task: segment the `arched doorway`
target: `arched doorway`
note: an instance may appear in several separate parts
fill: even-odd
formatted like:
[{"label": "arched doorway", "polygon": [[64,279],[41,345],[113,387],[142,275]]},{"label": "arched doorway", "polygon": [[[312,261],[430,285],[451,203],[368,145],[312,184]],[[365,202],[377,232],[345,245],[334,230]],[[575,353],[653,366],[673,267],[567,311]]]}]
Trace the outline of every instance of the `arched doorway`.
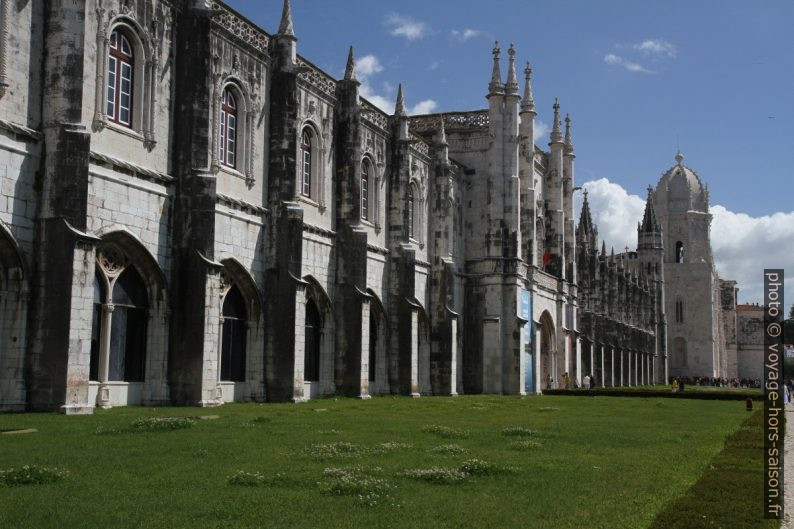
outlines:
[{"label": "arched doorway", "polygon": [[306,283],[304,314],[304,342],[303,346],[304,366],[303,380],[304,384],[304,398],[309,398],[333,394],[336,389],[334,367],[334,353],[335,349],[334,320],[331,301],[322,285],[312,275],[308,275],[303,278]]},{"label": "arched doorway", "polygon": [[319,383],[320,377],[320,362],[322,339],[322,330],[323,324],[318,307],[314,299],[310,298],[307,302],[305,316],[305,345],[304,368],[304,382]]},{"label": "arched doorway", "polygon": [[246,378],[246,365],[247,315],[246,304],[240,291],[235,284],[224,296],[222,312],[222,335],[220,373],[220,382],[244,382]]},{"label": "arched doorway", "polygon": [[559,387],[559,382],[556,370],[556,346],[554,327],[554,323],[548,311],[544,311],[541,316],[539,324],[540,324],[540,381],[542,390]]}]

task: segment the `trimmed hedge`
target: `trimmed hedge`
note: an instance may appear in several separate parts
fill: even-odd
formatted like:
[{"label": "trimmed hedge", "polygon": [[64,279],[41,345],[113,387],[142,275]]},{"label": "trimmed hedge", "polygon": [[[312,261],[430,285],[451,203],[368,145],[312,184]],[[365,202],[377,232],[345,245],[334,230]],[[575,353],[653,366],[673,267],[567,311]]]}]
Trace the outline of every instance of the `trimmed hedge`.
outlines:
[{"label": "trimmed hedge", "polygon": [[703,392],[693,391],[675,392],[659,390],[633,390],[629,391],[616,388],[600,388],[593,390],[575,390],[557,389],[545,390],[541,393],[545,395],[576,396],[585,397],[605,396],[626,397],[677,398],[707,400],[724,400],[743,401],[749,398],[756,400],[763,400],[763,394],[756,390],[738,391],[713,391]]}]

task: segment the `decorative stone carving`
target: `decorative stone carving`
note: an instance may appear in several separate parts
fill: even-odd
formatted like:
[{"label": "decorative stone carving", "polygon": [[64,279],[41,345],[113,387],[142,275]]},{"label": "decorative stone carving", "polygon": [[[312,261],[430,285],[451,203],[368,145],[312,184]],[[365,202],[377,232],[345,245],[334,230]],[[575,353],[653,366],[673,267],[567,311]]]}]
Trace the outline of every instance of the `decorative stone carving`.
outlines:
[{"label": "decorative stone carving", "polygon": [[262,31],[228,10],[224,5],[218,2],[212,2],[211,9],[219,13],[213,20],[216,24],[238,39],[252,47],[263,54],[267,55],[269,40],[268,35]]},{"label": "decorative stone carving", "polygon": [[112,244],[107,244],[100,249],[97,255],[97,259],[98,263],[107,276],[111,278],[120,275],[126,265],[126,259],[124,253],[116,246]]}]

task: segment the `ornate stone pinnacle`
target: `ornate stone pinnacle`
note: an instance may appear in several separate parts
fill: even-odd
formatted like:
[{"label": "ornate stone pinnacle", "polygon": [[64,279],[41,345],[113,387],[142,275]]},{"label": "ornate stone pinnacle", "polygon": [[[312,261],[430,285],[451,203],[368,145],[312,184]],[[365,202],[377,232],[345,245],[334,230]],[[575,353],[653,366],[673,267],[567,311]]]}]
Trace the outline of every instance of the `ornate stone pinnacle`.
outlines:
[{"label": "ornate stone pinnacle", "polygon": [[562,142],[563,137],[562,136],[560,118],[559,114],[559,110],[560,106],[556,97],[555,98],[553,106],[554,112],[553,128],[550,137],[550,143],[557,143]]},{"label": "ornate stone pinnacle", "polygon": [[352,44],[349,48],[349,52],[344,76],[344,80],[356,80],[355,73],[355,65],[353,48]]},{"label": "ornate stone pinnacle", "polygon": [[291,12],[290,0],[284,0],[281,22],[278,31],[278,36],[284,36],[295,37],[294,33]]},{"label": "ornate stone pinnacle", "polygon": [[535,104],[532,91],[531,80],[532,69],[528,60],[524,69],[525,81],[524,93],[522,101],[522,111],[535,113]]},{"label": "ornate stone pinnacle", "polygon": [[407,116],[407,111],[404,99],[402,85],[401,82],[398,86],[398,90],[396,103],[395,110],[395,116],[403,117]]},{"label": "ornate stone pinnacle", "polygon": [[498,41],[497,41],[493,50],[492,49],[493,57],[493,67],[491,80],[489,84],[489,94],[500,94],[504,92],[504,86],[501,81],[501,75],[499,58],[500,56],[500,50]]},{"label": "ornate stone pinnacle", "polygon": [[571,121],[570,116],[567,112],[565,120],[566,124],[565,138],[564,143],[565,141],[565,154],[574,154],[574,147],[572,142],[571,133]]},{"label": "ornate stone pinnacle", "polygon": [[515,56],[516,52],[512,43],[511,44],[508,53],[509,58],[508,75],[507,81],[505,85],[505,90],[507,94],[514,95],[518,95],[519,87],[515,67]]}]

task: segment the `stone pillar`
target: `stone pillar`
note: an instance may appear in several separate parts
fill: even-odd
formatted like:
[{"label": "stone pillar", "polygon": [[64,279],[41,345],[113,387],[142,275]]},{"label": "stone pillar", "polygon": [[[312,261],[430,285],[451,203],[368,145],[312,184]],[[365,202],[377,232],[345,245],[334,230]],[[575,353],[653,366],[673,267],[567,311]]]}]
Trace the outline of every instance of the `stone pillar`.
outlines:
[{"label": "stone pillar", "polygon": [[107,384],[109,375],[109,354],[111,335],[112,316],[114,311],[114,305],[111,303],[103,303],[101,306],[101,316],[102,320],[100,330],[100,335],[98,372],[100,385],[98,389],[97,400],[96,405],[105,408],[111,407],[109,388]]}]

